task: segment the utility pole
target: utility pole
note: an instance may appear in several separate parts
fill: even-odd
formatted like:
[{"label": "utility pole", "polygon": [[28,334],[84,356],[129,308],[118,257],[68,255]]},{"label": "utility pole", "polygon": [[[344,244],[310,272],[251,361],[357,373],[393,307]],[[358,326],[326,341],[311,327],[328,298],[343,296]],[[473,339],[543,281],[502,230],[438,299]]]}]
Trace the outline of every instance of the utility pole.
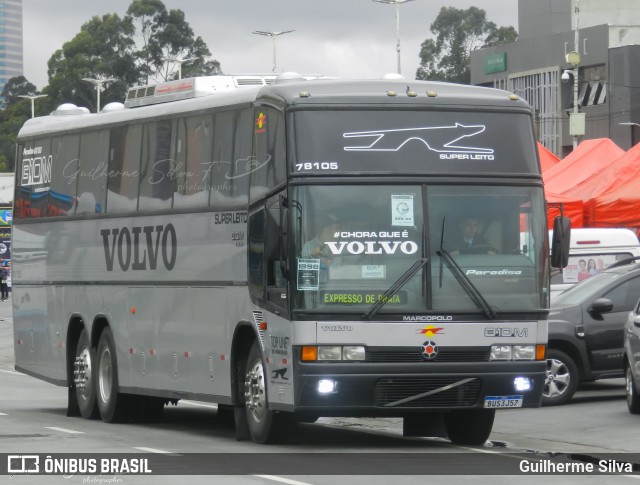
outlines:
[{"label": "utility pole", "polygon": [[371,0],[378,3],[391,4],[396,6],[395,12],[396,26],[396,41],[397,63],[397,73],[401,75],[401,52],[400,29],[400,5],[414,0]]},{"label": "utility pole", "polygon": [[83,78],[82,80],[89,82],[95,85],[96,91],[96,113],[100,113],[100,94],[103,84],[109,82],[118,81],[114,78],[103,79],[103,80],[88,78]]},{"label": "utility pole", "polygon": [[178,79],[182,79],[182,71],[181,67],[183,63],[195,60],[198,59],[195,57],[192,57],[188,58],[163,58],[162,60],[166,62],[178,63]]},{"label": "utility pole", "polygon": [[574,50],[566,55],[566,61],[573,66],[573,112],[570,116],[570,133],[573,137],[573,149],[577,148],[579,136],[583,136],[585,132],[585,113],[579,113],[579,65],[581,61],[581,57],[579,51],[579,0],[575,0],[575,4],[574,11],[576,23],[575,27]]},{"label": "utility pole", "polygon": [[32,100],[31,101],[31,118],[35,118],[35,99],[45,97],[47,97],[47,95],[41,94],[39,95],[20,95],[17,97],[28,99]]},{"label": "utility pole", "polygon": [[253,34],[271,37],[272,39],[273,61],[273,67],[272,72],[276,72],[277,67],[276,48],[276,39],[277,37],[288,33],[295,32],[295,30],[284,30],[282,31],[256,31],[252,32]]}]

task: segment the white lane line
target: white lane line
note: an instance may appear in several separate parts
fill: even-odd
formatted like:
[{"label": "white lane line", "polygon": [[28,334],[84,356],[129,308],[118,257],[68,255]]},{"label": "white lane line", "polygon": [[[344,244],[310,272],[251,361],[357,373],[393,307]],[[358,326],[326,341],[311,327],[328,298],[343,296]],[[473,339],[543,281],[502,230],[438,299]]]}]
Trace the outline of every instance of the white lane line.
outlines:
[{"label": "white lane line", "polygon": [[145,447],[134,447],[134,449],[135,449],[148,452],[160,454],[176,454],[176,453],[168,451]]},{"label": "white lane line", "polygon": [[253,476],[257,477],[278,482],[283,483],[290,485],[311,485],[310,483],[304,482],[289,479],[277,476],[269,475],[255,475]]},{"label": "white lane line", "polygon": [[0,416],[7,416],[8,414],[0,412]]},{"label": "white lane line", "polygon": [[85,432],[67,429],[66,428],[54,427],[45,427],[45,429],[49,429],[51,430],[58,431],[71,434],[85,434]]},{"label": "white lane line", "polygon": [[185,405],[197,407],[201,407],[213,409],[217,409],[219,407],[215,404],[210,404],[199,402],[187,400],[181,400],[180,403]]},{"label": "white lane line", "polygon": [[0,373],[1,372],[9,374],[18,375],[24,376],[25,374],[19,372],[13,371],[4,370],[0,369]]}]

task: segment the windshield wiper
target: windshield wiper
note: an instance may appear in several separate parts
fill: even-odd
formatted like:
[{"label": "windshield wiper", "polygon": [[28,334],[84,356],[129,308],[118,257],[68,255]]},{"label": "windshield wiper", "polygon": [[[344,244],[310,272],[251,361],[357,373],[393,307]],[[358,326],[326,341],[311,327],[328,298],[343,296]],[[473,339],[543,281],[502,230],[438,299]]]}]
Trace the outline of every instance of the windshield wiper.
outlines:
[{"label": "windshield wiper", "polygon": [[363,318],[371,320],[377,313],[406,283],[410,279],[422,268],[427,264],[429,258],[420,258],[397,279],[396,281],[384,294],[380,295],[378,301],[372,305],[368,311],[363,314]]},{"label": "windshield wiper", "polygon": [[[476,305],[481,309],[489,319],[496,319],[496,314],[487,301],[480,292],[462,270],[449,253],[444,247],[445,217],[443,221],[441,237],[441,245],[440,250],[435,253],[442,259],[440,260],[445,262],[447,266],[458,282]],[[442,268],[440,274],[440,284],[442,284]]]}]

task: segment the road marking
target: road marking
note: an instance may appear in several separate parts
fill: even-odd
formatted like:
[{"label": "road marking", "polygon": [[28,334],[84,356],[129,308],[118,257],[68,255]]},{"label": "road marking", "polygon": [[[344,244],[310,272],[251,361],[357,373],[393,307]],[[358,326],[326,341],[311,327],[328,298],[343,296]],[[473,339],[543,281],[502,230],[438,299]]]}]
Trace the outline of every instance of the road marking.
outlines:
[{"label": "road marking", "polygon": [[0,412],[0,416],[7,416],[8,414]]},{"label": "road marking", "polygon": [[269,475],[253,475],[256,477],[274,481],[291,485],[311,485],[308,483],[289,479],[277,476]]},{"label": "road marking", "polygon": [[157,449],[145,447],[134,447],[134,449],[160,454],[175,454],[177,453]]},{"label": "road marking", "polygon": [[85,432],[67,429],[66,428],[54,427],[44,427],[47,429],[58,431],[71,434],[84,434]]},{"label": "road marking", "polygon": [[198,402],[187,400],[181,400],[179,404],[183,404],[196,407],[203,407],[212,409],[216,409],[219,407],[215,404],[210,404]]},{"label": "road marking", "polygon": [[0,369],[0,372],[7,373],[7,374],[20,375],[22,376],[26,374],[24,374],[19,372],[13,371],[4,370]]}]

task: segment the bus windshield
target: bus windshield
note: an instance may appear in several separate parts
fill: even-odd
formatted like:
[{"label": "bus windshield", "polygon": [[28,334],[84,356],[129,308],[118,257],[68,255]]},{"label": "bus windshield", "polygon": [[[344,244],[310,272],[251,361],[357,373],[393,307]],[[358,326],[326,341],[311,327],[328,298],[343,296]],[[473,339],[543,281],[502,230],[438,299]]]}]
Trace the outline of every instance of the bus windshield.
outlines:
[{"label": "bus windshield", "polygon": [[[331,186],[295,186],[292,220],[296,260],[294,269],[294,310],[304,311],[364,313],[381,298],[389,298],[378,313],[411,313],[429,311],[482,313],[482,306],[465,288],[469,282],[481,295],[480,299],[497,312],[530,311],[548,307],[548,270],[537,258],[547,258],[542,189],[537,187],[384,185],[335,185]],[[384,293],[418,261],[427,257],[429,262],[417,271],[391,297],[383,297]],[[459,271],[446,261],[444,253],[452,258]]]}]

